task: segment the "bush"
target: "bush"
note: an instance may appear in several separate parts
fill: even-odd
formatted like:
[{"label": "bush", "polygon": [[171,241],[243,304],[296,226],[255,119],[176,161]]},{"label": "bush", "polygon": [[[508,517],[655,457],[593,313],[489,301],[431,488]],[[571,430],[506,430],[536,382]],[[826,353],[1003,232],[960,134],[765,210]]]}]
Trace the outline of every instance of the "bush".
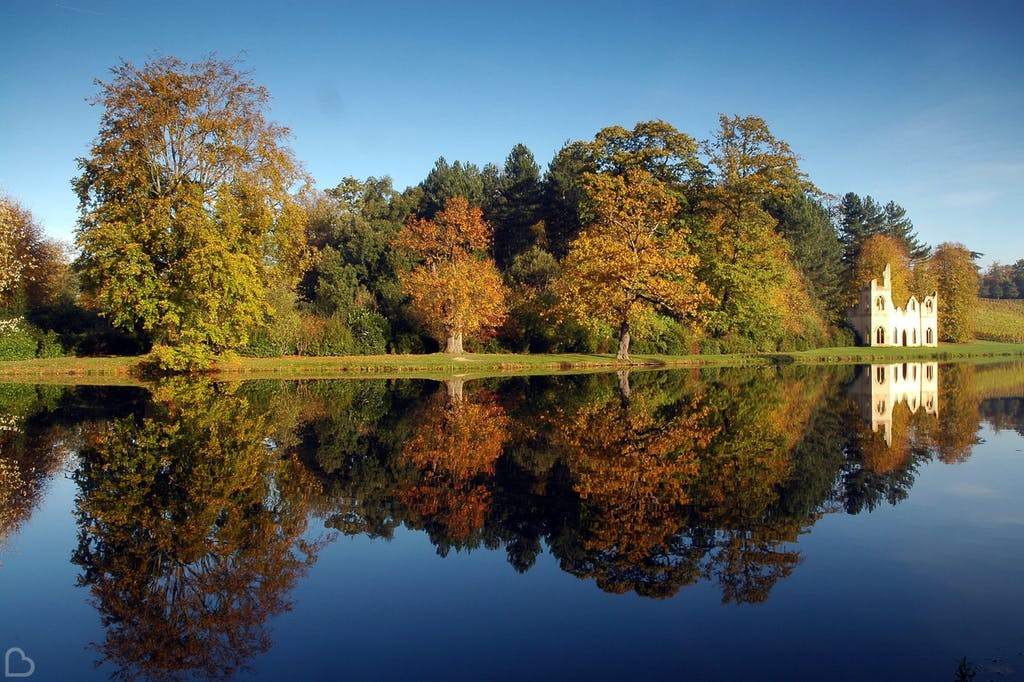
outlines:
[{"label": "bush", "polygon": [[39,357],[44,358],[59,357],[64,355],[63,349],[56,334],[52,331],[44,332],[21,318],[0,320],[0,360],[20,360],[31,359]]}]

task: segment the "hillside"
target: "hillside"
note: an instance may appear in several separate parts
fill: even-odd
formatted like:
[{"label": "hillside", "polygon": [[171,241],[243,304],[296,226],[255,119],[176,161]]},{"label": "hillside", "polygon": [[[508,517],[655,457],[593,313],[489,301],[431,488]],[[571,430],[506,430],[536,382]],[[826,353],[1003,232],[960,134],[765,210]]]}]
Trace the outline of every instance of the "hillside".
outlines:
[{"label": "hillside", "polygon": [[979,304],[976,320],[976,335],[977,339],[1004,341],[1021,343],[1024,339],[1024,299],[993,299],[979,298]]}]

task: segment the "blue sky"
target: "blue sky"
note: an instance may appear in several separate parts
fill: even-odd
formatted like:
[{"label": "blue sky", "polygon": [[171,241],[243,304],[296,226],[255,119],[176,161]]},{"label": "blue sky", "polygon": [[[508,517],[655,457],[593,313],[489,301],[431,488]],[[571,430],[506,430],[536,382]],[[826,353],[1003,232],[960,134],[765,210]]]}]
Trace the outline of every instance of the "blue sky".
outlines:
[{"label": "blue sky", "polygon": [[246,69],[272,93],[271,119],[293,129],[292,147],[322,189],[347,176],[392,175],[398,188],[421,181],[437,159],[501,163],[515,143],[526,143],[543,167],[566,140],[591,138],[601,127],[659,118],[700,139],[712,136],[719,113],[759,116],[802,157],[802,167],[822,190],[837,194],[852,191],[903,204],[925,242],[957,241],[985,254],[981,263],[1024,259],[1019,203],[1024,185],[1024,3],[1016,2],[563,2],[463,2],[321,3],[82,0],[0,0],[6,30],[0,46],[0,189],[30,209],[52,236],[71,240],[78,208],[69,183],[96,133],[101,112],[85,102],[121,57],[138,65],[155,53],[196,61],[213,52],[224,59],[244,54]]}]

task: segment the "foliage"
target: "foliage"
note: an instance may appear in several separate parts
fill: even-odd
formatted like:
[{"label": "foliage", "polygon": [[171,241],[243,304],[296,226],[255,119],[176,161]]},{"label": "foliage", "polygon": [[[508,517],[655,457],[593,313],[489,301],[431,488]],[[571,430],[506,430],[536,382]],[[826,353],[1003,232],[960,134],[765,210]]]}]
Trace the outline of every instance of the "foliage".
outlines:
[{"label": "foliage", "polygon": [[767,210],[778,222],[777,229],[789,246],[792,262],[800,274],[815,307],[823,313],[832,325],[842,321],[845,309],[842,293],[843,278],[842,263],[842,244],[824,206],[805,192],[788,199],[772,200],[767,203]]},{"label": "foliage", "polygon": [[51,305],[71,295],[74,285],[68,262],[67,246],[57,241],[45,238],[41,227],[29,211],[12,199],[0,194],[0,309],[20,314],[41,306]]},{"label": "foliage", "polygon": [[565,304],[578,318],[615,325],[619,330],[619,359],[629,359],[630,327],[656,310],[682,318],[701,319],[700,308],[710,301],[707,288],[693,276],[698,259],[689,252],[686,231],[670,224],[678,205],[662,183],[644,170],[630,169],[623,175],[593,174],[586,177],[589,206],[596,218],[572,243],[559,282],[559,292]]},{"label": "foliage", "polygon": [[456,197],[447,201],[443,210],[431,220],[411,218],[393,242],[394,246],[411,251],[423,262],[400,276],[403,289],[409,294],[414,313],[436,339],[445,342],[445,352],[461,353],[463,336],[469,337],[488,333],[499,326],[507,314],[503,281],[492,260],[481,254],[490,244],[491,228],[483,219],[481,210],[470,205],[464,197]]},{"label": "foliage", "polygon": [[956,343],[964,343],[973,339],[978,298],[979,277],[973,261],[973,253],[961,244],[947,242],[937,246],[929,261],[929,267],[937,280],[939,293],[938,307],[939,335],[941,339]]},{"label": "foliage", "polygon": [[1019,299],[1024,297],[1024,258],[1011,265],[1005,265],[995,262],[981,275],[980,295],[986,298]]},{"label": "foliage", "polygon": [[245,398],[204,382],[172,382],[161,383],[146,417],[120,419],[90,432],[74,477],[79,489],[75,512],[80,532],[73,560],[81,569],[79,585],[88,587],[106,628],[106,639],[98,647],[103,660],[114,664],[116,678],[177,679],[184,675],[223,679],[246,667],[250,658],[270,648],[266,619],[289,608],[288,593],[316,557],[320,543],[302,538],[307,525],[310,483],[299,467],[281,456],[267,436],[273,430],[267,416],[252,408]]},{"label": "foliage", "polygon": [[866,283],[873,279],[881,281],[883,269],[888,265],[891,273],[891,294],[894,305],[905,308],[908,300],[912,293],[920,298],[933,292],[910,291],[913,280],[909,257],[902,243],[886,235],[878,234],[866,239],[861,247],[857,261],[852,271],[851,282],[855,284],[848,293],[847,304],[851,306],[856,305],[859,289]]},{"label": "foliage", "polygon": [[103,107],[100,130],[88,157],[78,160],[81,173],[74,182],[82,208],[76,242],[81,251],[77,266],[90,301],[117,326],[147,331],[157,343],[180,350],[181,357],[199,358],[246,344],[252,329],[262,324],[268,312],[267,289],[271,282],[294,284],[307,262],[303,214],[289,193],[293,184],[301,178],[299,167],[283,142],[289,131],[266,121],[263,115],[270,95],[231,63],[208,59],[191,65],[165,56],[138,69],[125,61],[113,69],[111,82],[97,82],[101,90],[92,103]]},{"label": "foliage", "polygon": [[542,188],[539,168],[532,153],[525,145],[516,144],[506,159],[503,171],[498,179],[497,197],[491,210],[490,222],[493,226],[493,256],[499,267],[506,268],[516,256],[534,245],[546,246],[547,240],[545,225],[541,217]]},{"label": "foliage", "polygon": [[0,321],[0,360],[20,360],[36,358],[52,358],[64,355],[63,349],[56,334],[52,331],[43,331],[22,318],[13,318]]},{"label": "foliage", "polygon": [[709,332],[732,346],[737,336],[756,349],[774,349],[795,323],[787,318],[784,304],[795,292],[788,246],[776,229],[778,221],[764,209],[767,202],[785,202],[812,188],[798,167],[797,157],[785,142],[774,137],[764,120],[757,117],[730,117],[722,115],[718,134],[704,146],[713,182],[703,193],[702,208],[707,215],[694,232],[693,242],[701,260],[698,278],[706,283],[717,302],[709,314]]}]

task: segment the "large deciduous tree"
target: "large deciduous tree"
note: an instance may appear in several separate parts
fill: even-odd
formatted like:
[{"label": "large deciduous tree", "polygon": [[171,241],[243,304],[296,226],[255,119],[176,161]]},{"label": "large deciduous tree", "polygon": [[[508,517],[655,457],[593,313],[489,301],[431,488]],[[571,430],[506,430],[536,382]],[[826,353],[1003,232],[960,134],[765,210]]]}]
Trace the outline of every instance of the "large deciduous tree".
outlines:
[{"label": "large deciduous tree", "polygon": [[800,322],[792,317],[807,309],[805,305],[785,306],[796,295],[808,299],[789,257],[789,247],[776,229],[778,221],[764,209],[767,202],[785,201],[813,188],[799,169],[797,156],[785,142],[775,137],[761,118],[722,115],[718,133],[705,147],[713,183],[705,192],[703,206],[709,217],[697,230],[695,243],[701,258],[701,276],[719,302],[710,319],[709,329],[716,336],[724,339],[738,334],[758,348],[775,346],[787,335],[816,336],[824,334],[824,325],[820,318]]},{"label": "large deciduous tree", "polygon": [[73,182],[81,204],[77,241],[83,284],[96,307],[116,325],[147,331],[156,343],[172,347],[184,363],[245,344],[250,331],[264,322],[268,314],[267,293],[272,281],[294,286],[306,262],[303,215],[290,193],[303,174],[284,142],[289,130],[265,120],[269,93],[231,63],[212,58],[189,65],[173,57],[161,57],[138,68],[125,61],[113,68],[110,82],[97,81],[100,91],[91,103],[103,107],[99,133],[86,157],[78,160],[81,173]]},{"label": "large deciduous tree", "polygon": [[615,325],[619,332],[618,359],[629,359],[630,327],[651,312],[660,311],[679,318],[700,316],[700,308],[711,301],[707,287],[693,276],[698,260],[687,246],[687,231],[672,223],[678,205],[663,183],[644,170],[633,168],[621,175],[589,174],[585,179],[590,209],[595,218],[572,243],[565,261],[559,287],[563,299],[570,310],[582,318]]},{"label": "large deciduous tree", "polygon": [[431,219],[411,218],[392,242],[396,247],[408,249],[422,262],[400,276],[402,287],[409,295],[413,310],[430,333],[443,343],[445,353],[463,353],[463,338],[495,330],[503,321],[507,313],[505,287],[493,260],[485,255],[491,241],[491,226],[483,219],[481,209],[470,205],[466,198],[458,196],[447,200],[443,209]]}]

